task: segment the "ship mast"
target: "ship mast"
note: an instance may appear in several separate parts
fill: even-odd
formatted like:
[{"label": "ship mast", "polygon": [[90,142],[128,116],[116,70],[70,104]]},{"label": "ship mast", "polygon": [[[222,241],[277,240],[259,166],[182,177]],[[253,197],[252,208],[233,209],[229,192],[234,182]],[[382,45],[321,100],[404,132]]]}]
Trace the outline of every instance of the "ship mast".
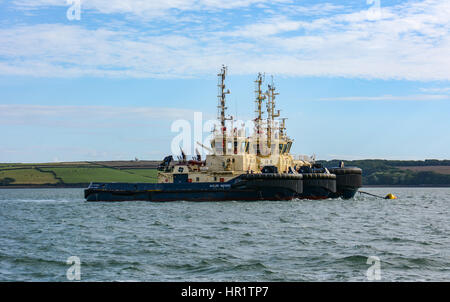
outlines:
[{"label": "ship mast", "polygon": [[261,134],[262,108],[262,103],[266,98],[266,97],[262,92],[263,75],[259,72],[257,78],[255,81],[255,88],[256,100],[255,98],[256,106],[256,111],[255,109],[256,114],[255,125],[257,137],[257,155],[260,155],[260,141],[259,139]]},{"label": "ship mast", "polygon": [[226,111],[227,107],[225,106],[226,100],[226,95],[230,93],[230,91],[224,89],[226,88],[225,84],[225,80],[227,71],[227,67],[223,65],[221,71],[218,75],[218,110],[219,108],[218,115],[218,121],[219,119],[221,124],[222,144],[222,148],[224,156],[227,152],[226,147],[226,120],[231,120],[233,117],[226,117]]},{"label": "ship mast", "polygon": [[268,89],[266,93],[267,97],[267,104],[266,102],[267,110],[267,144],[268,148],[271,148],[271,141],[272,129],[274,122],[274,118],[279,117],[280,113],[279,109],[276,114],[275,111],[275,101],[276,95],[280,94],[279,93],[275,93],[276,88],[275,87],[272,79],[272,84],[268,84]]},{"label": "ship mast", "polygon": [[285,129],[286,130],[285,122],[287,118],[281,118],[282,121],[280,129],[280,138],[284,139],[286,135]]}]

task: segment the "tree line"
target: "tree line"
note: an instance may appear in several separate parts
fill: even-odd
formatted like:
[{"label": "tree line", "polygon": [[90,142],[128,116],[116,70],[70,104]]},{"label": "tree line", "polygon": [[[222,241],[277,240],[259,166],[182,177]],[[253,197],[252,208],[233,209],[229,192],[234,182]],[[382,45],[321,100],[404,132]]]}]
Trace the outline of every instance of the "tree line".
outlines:
[{"label": "tree line", "polygon": [[[354,160],[352,161],[344,160],[344,165],[348,167],[353,166],[361,168],[363,172],[363,185],[409,185],[416,186],[429,185],[450,186],[450,174],[442,174],[431,171],[416,171],[401,169],[398,167],[429,166],[450,166],[450,160],[444,160],[428,159],[423,161],[413,160]],[[337,167],[342,160],[331,160],[329,161],[317,161],[327,167]]]}]

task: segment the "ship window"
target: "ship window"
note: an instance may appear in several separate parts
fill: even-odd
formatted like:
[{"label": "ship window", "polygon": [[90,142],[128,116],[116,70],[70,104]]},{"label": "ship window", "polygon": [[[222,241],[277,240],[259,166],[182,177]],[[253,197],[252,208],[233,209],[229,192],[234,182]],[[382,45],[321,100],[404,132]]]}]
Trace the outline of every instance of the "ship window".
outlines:
[{"label": "ship window", "polygon": [[282,153],[283,153],[283,144],[279,144],[279,152]]},{"label": "ship window", "polygon": [[196,182],[199,182],[199,177],[196,177]]},{"label": "ship window", "polygon": [[214,181],[217,181],[217,177],[214,177]]},{"label": "ship window", "polygon": [[288,142],[287,152],[289,153],[292,145],[292,142]]},{"label": "ship window", "polygon": [[183,167],[179,167],[178,171],[179,173],[183,173],[184,169]]},{"label": "ship window", "polygon": [[262,147],[258,144],[256,144],[252,143],[251,148],[252,155],[253,154],[257,154],[258,150],[258,149],[262,149],[259,147]]}]

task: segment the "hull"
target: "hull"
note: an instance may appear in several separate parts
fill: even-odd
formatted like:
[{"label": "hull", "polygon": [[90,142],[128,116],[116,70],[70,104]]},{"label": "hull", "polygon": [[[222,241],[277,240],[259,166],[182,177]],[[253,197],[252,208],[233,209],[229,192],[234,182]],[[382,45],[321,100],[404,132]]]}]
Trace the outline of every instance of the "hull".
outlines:
[{"label": "hull", "polygon": [[354,197],[360,187],[362,187],[362,169],[354,167],[350,167],[348,168],[333,168],[329,169],[331,173],[336,174],[336,192],[330,195],[330,198],[335,198],[350,199]]},{"label": "hull", "polygon": [[303,176],[303,193],[299,194],[299,198],[304,199],[310,199],[317,200],[330,198],[331,195],[336,193],[336,177],[334,174],[316,173],[304,173]]},{"label": "hull", "polygon": [[85,191],[85,197],[87,201],[151,201],[158,202],[181,201],[240,201],[279,200],[306,199],[316,200],[332,198],[352,199],[362,184],[360,169],[337,168],[329,170],[334,174],[317,173],[289,174],[277,174],[273,173],[261,174],[243,174],[225,183],[161,183],[157,184],[135,183],[93,183]]},{"label": "hull", "polygon": [[138,183],[134,184],[126,183],[93,183],[85,191],[85,197],[87,201],[136,201],[140,200],[145,201],[163,202],[176,201],[230,201],[234,200],[245,201],[272,200],[292,200],[302,193],[303,188],[301,175],[263,175],[265,174],[255,175],[242,175],[228,182],[222,183],[174,183],[146,184]]},{"label": "hull", "polygon": [[358,188],[341,188],[338,190],[340,191],[335,194],[333,194],[329,197],[332,198],[337,198],[348,199],[352,199],[358,191]]}]

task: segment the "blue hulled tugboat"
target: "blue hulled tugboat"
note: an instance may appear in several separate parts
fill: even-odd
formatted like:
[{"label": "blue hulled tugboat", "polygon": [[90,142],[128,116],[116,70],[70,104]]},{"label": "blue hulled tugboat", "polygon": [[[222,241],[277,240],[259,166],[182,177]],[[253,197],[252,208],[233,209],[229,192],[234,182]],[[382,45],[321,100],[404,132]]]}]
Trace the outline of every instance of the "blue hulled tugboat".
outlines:
[{"label": "blue hulled tugboat", "polygon": [[[280,111],[275,109],[275,99],[277,95],[274,84],[268,85],[266,93],[262,91],[263,77],[260,73],[256,81],[256,116],[254,120],[254,134],[245,136],[245,130],[232,127],[228,130],[226,121],[234,118],[226,116],[226,95],[230,92],[224,88],[227,68],[223,67],[219,74],[218,119],[220,127],[214,129],[209,148],[199,143],[198,144],[209,152],[204,161],[200,155],[191,160],[187,160],[184,151],[178,161],[174,161],[172,156],[167,156],[158,167],[158,183],[92,183],[85,191],[86,201],[126,201],[135,200],[158,201],[225,201],[230,200],[245,201],[268,200],[290,200],[300,198],[311,199],[340,198],[352,198],[361,185],[361,170],[357,168],[350,170],[343,167],[327,170],[306,157],[295,159],[290,151],[294,141],[286,135],[285,118],[277,119],[280,115]],[[262,109],[265,104],[266,110],[264,119]]]}]

